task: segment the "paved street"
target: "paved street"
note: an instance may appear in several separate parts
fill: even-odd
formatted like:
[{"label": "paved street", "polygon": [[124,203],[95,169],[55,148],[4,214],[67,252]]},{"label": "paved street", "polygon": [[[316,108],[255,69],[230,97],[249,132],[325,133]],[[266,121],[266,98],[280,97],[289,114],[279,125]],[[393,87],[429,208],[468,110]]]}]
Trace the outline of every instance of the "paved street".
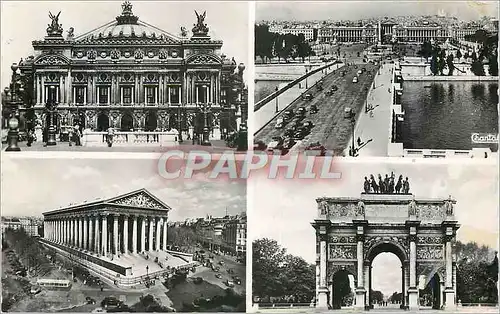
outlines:
[{"label": "paved street", "polygon": [[[374,83],[374,87],[368,95],[368,104],[371,104],[374,108],[371,114],[362,110],[357,120],[354,136],[356,141],[359,136],[363,142],[371,141],[358,152],[359,157],[380,156],[384,157],[388,155],[388,150],[391,122],[391,100],[392,94],[387,91],[391,85],[393,64],[384,64],[375,78]],[[345,151],[345,155],[348,156],[348,147]]]},{"label": "paved street", "polygon": [[[253,112],[254,122],[254,133],[266,125],[276,114],[276,100],[274,99],[258,110]],[[278,111],[281,111],[289,105],[303,93],[306,91],[305,86],[305,79],[301,84],[297,84],[280,95],[278,97]],[[320,71],[312,75],[307,78],[308,88],[314,84],[325,76],[325,74],[329,74],[343,65],[341,64],[335,64],[325,71]],[[282,83],[279,88],[281,89],[289,83]],[[285,63],[283,66],[286,67]]]},{"label": "paved street", "polygon": [[[352,108],[357,113],[364,109],[364,105],[368,91],[373,79],[373,74],[376,70],[376,66],[369,64],[352,65],[343,67],[323,79],[323,91],[317,91],[315,86],[309,89],[308,93],[314,94],[314,98],[310,101],[298,99],[291,104],[287,109],[295,110],[302,106],[307,108],[313,104],[317,105],[319,112],[315,114],[307,113],[306,117],[304,121],[310,121],[315,125],[310,133],[299,145],[298,149],[302,150],[311,143],[318,142],[325,146],[326,149],[333,150],[336,155],[341,155],[347,145],[352,132],[352,128],[349,121],[344,118],[344,109],[348,107]],[[282,136],[287,126],[279,130],[275,128],[276,120],[281,114],[276,117],[255,136],[255,140],[261,140],[267,144],[276,136]],[[359,83],[352,83],[353,78],[359,70],[364,67],[367,71],[359,76]],[[335,84],[339,88],[331,97],[324,94]],[[346,75],[341,77],[341,70],[346,70]]]}]

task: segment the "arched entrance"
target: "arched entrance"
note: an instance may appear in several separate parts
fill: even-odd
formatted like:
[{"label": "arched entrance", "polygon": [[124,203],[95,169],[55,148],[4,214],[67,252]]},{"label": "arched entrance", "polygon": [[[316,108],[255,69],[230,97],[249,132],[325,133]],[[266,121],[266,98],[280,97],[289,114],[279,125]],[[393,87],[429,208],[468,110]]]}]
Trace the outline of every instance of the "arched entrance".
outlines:
[{"label": "arched entrance", "polygon": [[406,301],[403,297],[406,288],[405,279],[405,275],[407,271],[408,258],[403,247],[387,239],[380,239],[378,243],[374,243],[366,254],[365,275],[366,299],[367,307],[371,309],[376,308],[406,308]]},{"label": "arched entrance", "polygon": [[148,112],[145,119],[145,131],[155,131],[157,128],[158,119],[156,113],[156,112],[151,110],[151,111]]},{"label": "arched entrance", "polygon": [[[452,310],[456,308],[454,273],[456,272],[456,266],[453,262],[453,250],[452,243],[460,226],[454,216],[454,204],[457,202],[450,197],[446,199],[417,199],[411,194],[389,194],[361,193],[361,197],[323,197],[317,199],[317,217],[312,224],[316,231],[316,242],[318,260],[317,269],[319,279],[316,285],[316,308],[328,309],[335,299],[330,297],[331,292],[335,293],[335,288],[330,285],[327,279],[332,277],[341,265],[345,265],[356,271],[356,285],[354,306],[360,310],[370,308],[371,302],[370,293],[372,285],[371,266],[376,256],[382,253],[393,253],[400,261],[402,268],[389,270],[387,272],[401,277],[401,307],[412,311],[420,308],[419,290],[423,289],[428,283],[426,278],[434,278],[434,274],[438,273],[444,283],[440,286],[444,293],[439,295],[445,298],[439,301],[447,309]],[[433,302],[435,306],[437,292],[433,287]]]},{"label": "arched entrance", "polygon": [[100,132],[107,131],[109,127],[109,118],[107,114],[105,113],[100,113],[97,119],[97,131]]},{"label": "arched entrance", "polygon": [[344,267],[341,267],[338,271],[334,273],[331,280],[330,288],[330,302],[332,309],[339,309],[353,306],[355,299],[355,284],[354,275]]},{"label": "arched entrance", "polygon": [[125,132],[132,131],[133,129],[133,118],[130,113],[124,113],[121,119],[121,123],[120,128],[121,126],[121,131],[127,131]]}]

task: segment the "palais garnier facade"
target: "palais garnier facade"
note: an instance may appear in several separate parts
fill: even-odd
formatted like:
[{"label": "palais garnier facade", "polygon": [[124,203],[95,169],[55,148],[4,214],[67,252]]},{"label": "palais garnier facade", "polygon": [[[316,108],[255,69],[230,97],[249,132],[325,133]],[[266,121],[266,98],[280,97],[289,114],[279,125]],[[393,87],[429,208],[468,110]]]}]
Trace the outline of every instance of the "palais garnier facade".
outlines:
[{"label": "palais garnier facade", "polygon": [[47,108],[53,109],[52,103],[57,109],[57,128],[76,125],[91,132],[102,132],[111,127],[124,132],[181,130],[186,136],[188,132],[194,136],[209,132],[211,138],[218,139],[238,130],[240,123],[247,123],[247,92],[243,79],[244,65],[222,54],[223,41],[211,39],[208,26],[204,22],[207,13],[193,15],[194,25],[191,33],[182,27],[180,35],[176,36],[140,20],[132,11],[132,6],[127,0],[122,6],[122,13],[112,21],[76,37],[73,28],[65,30],[59,22],[59,15],[49,14],[52,20],[47,29],[47,36],[42,40],[33,41],[34,55],[18,62],[26,92],[21,112],[21,128],[29,128],[30,124],[45,127],[49,122]]}]

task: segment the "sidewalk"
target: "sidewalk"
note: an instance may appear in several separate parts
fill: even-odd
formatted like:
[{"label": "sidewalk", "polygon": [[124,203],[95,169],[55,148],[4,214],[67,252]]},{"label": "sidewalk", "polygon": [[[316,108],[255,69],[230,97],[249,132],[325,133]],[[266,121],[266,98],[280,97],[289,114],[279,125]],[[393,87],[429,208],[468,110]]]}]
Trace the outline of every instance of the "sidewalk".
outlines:
[{"label": "sidewalk", "polygon": [[[276,100],[274,99],[267,103],[257,111],[253,112],[254,122],[253,129],[253,133],[260,129],[276,115]],[[305,80],[304,80],[299,84],[297,84],[279,96],[278,97],[278,112],[282,110],[286,107],[302,94],[302,93],[306,91]],[[320,71],[307,78],[308,88],[312,86],[318,81],[322,79],[325,75]],[[344,64],[335,64],[330,67],[330,70],[327,69],[327,74],[329,74]],[[283,83],[279,85],[279,89],[284,87],[289,83]]]},{"label": "sidewalk", "polygon": [[[370,113],[361,112],[356,123],[354,136],[356,141],[359,136],[364,143],[371,139],[373,140],[357,152],[360,157],[388,157],[389,133],[391,122],[391,101],[392,93],[388,93],[388,89],[391,85],[392,73],[393,64],[385,64],[381,67],[380,74],[374,78],[374,87],[368,95],[367,99],[367,103],[377,107],[372,112],[374,117],[370,117]],[[346,150],[346,156],[348,156],[348,147]],[[352,142],[352,136],[350,142]]]}]

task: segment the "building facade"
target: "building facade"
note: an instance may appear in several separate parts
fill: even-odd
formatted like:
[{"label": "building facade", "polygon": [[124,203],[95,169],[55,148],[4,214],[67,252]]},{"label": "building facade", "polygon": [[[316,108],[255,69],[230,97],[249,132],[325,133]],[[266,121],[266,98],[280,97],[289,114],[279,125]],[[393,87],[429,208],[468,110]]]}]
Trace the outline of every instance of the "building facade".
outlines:
[{"label": "building facade", "polygon": [[160,274],[166,270],[166,266],[177,267],[183,267],[189,262],[190,256],[179,257],[180,252],[172,252],[167,249],[167,228],[168,214],[171,208],[145,189],[141,189],[109,199],[95,201],[67,207],[43,213],[44,219],[44,236],[43,243],[64,256],[70,255],[78,263],[89,270],[96,271],[101,276],[115,280],[122,278],[115,283],[129,286],[140,283],[141,275]]},{"label": "building facade", "polygon": [[6,229],[18,230],[22,228],[22,224],[19,218],[10,218],[2,217],[1,224],[1,229],[2,235],[4,234]]},{"label": "building facade", "polygon": [[[56,108],[55,124],[58,130],[67,125],[79,125],[90,132],[106,131],[110,127],[126,132],[181,130],[186,135],[205,135],[218,139],[238,129],[238,124],[248,117],[242,117],[241,94],[244,89],[243,76],[244,64],[237,65],[235,60],[226,58],[221,52],[223,41],[210,39],[208,26],[204,23],[206,14],[197,14],[197,22],[192,30],[192,36],[183,28],[181,36],[176,36],[140,20],[132,11],[132,6],[127,0],[122,6],[122,12],[115,20],[76,37],[73,28],[67,29],[67,36],[63,38],[63,29],[56,16],[51,14],[52,23],[47,27],[47,36],[42,40],[33,41],[34,54],[18,64],[30,92],[25,101],[35,117],[33,123],[46,127],[50,122],[48,104],[53,104]],[[240,89],[234,88],[235,83]]]},{"label": "building facade", "polygon": [[320,43],[332,43],[357,42],[372,43],[376,43],[377,37],[377,28],[370,24],[363,26],[335,26],[323,27],[319,29],[318,34],[318,39]]},{"label": "building facade", "polygon": [[401,306],[412,311],[420,309],[419,288],[426,287],[432,279],[435,291],[434,308],[444,307],[449,310],[456,309],[456,265],[453,249],[456,233],[460,226],[454,217],[454,204],[457,202],[450,197],[446,199],[418,199],[411,194],[378,194],[362,193],[359,197],[317,198],[318,215],[312,224],[316,233],[316,308],[340,307],[340,301],[334,296],[338,295],[336,282],[337,272],[346,272],[353,277],[356,283],[354,306],[361,310],[372,307],[372,299],[370,295],[372,288],[372,262],[379,253],[389,252],[395,254],[401,262],[401,269],[393,270],[401,273],[403,300]]},{"label": "building facade", "polygon": [[247,225],[247,221],[246,216],[237,216],[232,219],[225,224],[223,232],[223,238],[225,246],[234,254],[240,256],[246,256],[246,243]]}]

